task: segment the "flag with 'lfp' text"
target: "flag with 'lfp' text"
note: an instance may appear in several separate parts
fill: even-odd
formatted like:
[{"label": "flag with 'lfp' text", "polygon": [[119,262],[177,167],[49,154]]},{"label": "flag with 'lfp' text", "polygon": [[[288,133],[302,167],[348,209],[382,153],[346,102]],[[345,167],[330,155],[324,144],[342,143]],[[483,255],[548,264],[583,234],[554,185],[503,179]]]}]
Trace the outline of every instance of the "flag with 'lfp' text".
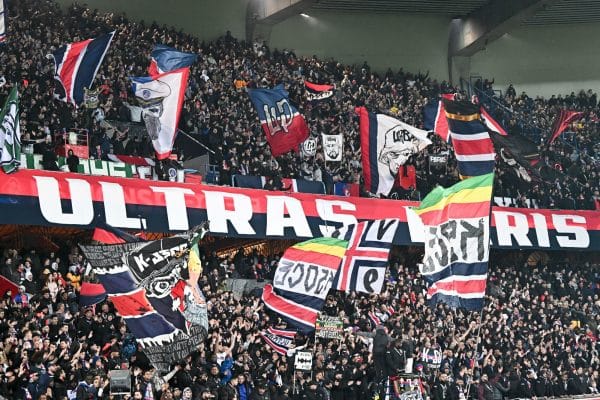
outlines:
[{"label": "flag with 'lfp' text", "polygon": [[162,160],[168,158],[171,153],[178,130],[178,125],[188,80],[189,68],[183,68],[151,77],[141,77],[131,78],[133,92],[142,108],[142,117],[156,153],[157,159]]},{"label": "flag with 'lfp' text", "polygon": [[470,310],[482,309],[485,295],[489,254],[489,222],[494,174],[490,173],[464,180],[449,188],[437,187],[428,194],[414,211],[421,219],[425,228],[425,253],[420,272],[429,283],[428,296],[432,305],[442,302],[454,308],[464,308]]},{"label": "flag with 'lfp' text", "polygon": [[303,117],[293,105],[289,102],[288,93],[281,84],[272,89],[247,89],[251,101],[258,115],[263,131],[270,146],[272,155],[277,156],[284,154],[292,150],[297,152],[299,145],[307,139],[309,135],[309,129]]}]

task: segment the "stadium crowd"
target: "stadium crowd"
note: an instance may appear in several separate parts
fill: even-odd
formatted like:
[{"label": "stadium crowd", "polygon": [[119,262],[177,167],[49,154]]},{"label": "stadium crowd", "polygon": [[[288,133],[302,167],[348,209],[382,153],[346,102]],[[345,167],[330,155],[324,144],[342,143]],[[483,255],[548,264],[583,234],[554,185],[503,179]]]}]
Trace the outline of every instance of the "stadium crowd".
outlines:
[{"label": "stadium crowd", "polygon": [[255,292],[239,294],[225,290],[223,283],[227,277],[263,280],[271,278],[279,256],[264,256],[255,252],[219,257],[214,252],[202,255],[205,272],[199,282],[208,301],[210,330],[207,340],[168,373],[160,377],[137,346],[109,300],[92,307],[78,306],[80,284],[94,275],[84,275],[86,262],[75,246],[64,254],[5,249],[0,265],[0,273],[19,284],[18,293],[3,293],[0,305],[0,395],[8,399],[110,399],[109,370],[130,369],[133,399],[348,399],[373,398],[388,376],[402,376],[412,364],[413,377],[420,377],[424,399],[486,399],[535,398],[598,393],[600,363],[598,333],[600,317],[599,266],[578,259],[550,261],[545,255],[533,255],[526,261],[521,253],[506,252],[491,258],[503,261],[491,267],[486,304],[483,314],[452,310],[442,305],[430,309],[424,298],[425,283],[415,267],[422,253],[398,248],[391,260],[385,288],[380,295],[330,293],[322,312],[343,318],[344,340],[328,340],[296,335],[295,346],[316,352],[312,374],[296,373],[294,390],[293,348],[287,357],[275,353],[259,335],[268,327],[286,327],[277,316],[267,311]]},{"label": "stadium crowd", "polygon": [[[90,134],[90,157],[106,159],[109,153],[152,157],[152,147],[147,137],[124,127],[131,118],[135,101],[129,89],[129,76],[145,76],[151,50],[155,43],[164,43],[199,55],[198,61],[193,65],[179,127],[212,150],[210,163],[218,166],[221,185],[231,185],[233,173],[322,180],[329,191],[336,182],[361,183],[360,147],[357,116],[353,112],[355,106],[366,105],[370,110],[389,114],[417,127],[423,126],[422,107],[440,94],[461,91],[445,82],[439,82],[426,74],[412,74],[401,70],[379,74],[371,70],[368,64],[348,66],[332,60],[298,57],[291,51],[270,50],[266,45],[241,41],[228,34],[212,42],[205,42],[182,32],[152,24],[133,22],[122,15],[104,14],[75,5],[62,11],[55,2],[26,0],[11,4],[8,16],[11,29],[7,45],[0,56],[0,72],[6,82],[0,91],[4,96],[15,82],[21,83],[21,127],[24,142],[36,142],[36,151],[45,155],[45,168],[56,168],[53,139],[56,133],[84,128]],[[546,208],[595,209],[599,186],[597,154],[598,124],[596,95],[590,92],[574,96],[531,99],[524,93],[518,97],[512,87],[498,101],[506,105],[494,111],[511,133],[534,127],[532,135],[541,148],[542,164],[552,167],[552,175],[532,183],[519,179],[513,168],[498,160],[496,194],[513,199],[512,205],[525,207],[531,204]],[[307,121],[312,135],[319,140],[321,134],[344,134],[344,161],[325,163],[320,144],[315,157],[306,157],[292,152],[276,158],[272,157],[256,115],[245,91],[245,87],[271,87],[282,82]],[[46,56],[63,44],[92,37],[113,30],[117,33],[96,78],[95,86],[100,90],[98,100],[79,110],[52,98],[54,65]],[[389,197],[421,199],[435,184],[450,185],[457,180],[456,164],[451,149],[435,136],[433,145],[410,160],[417,172],[416,187],[398,188]],[[584,118],[550,147],[544,145],[553,117],[561,106],[584,111]],[[309,102],[304,98],[304,79],[317,83],[330,83],[336,85],[335,96],[318,102]],[[188,143],[176,142],[176,151],[181,159],[198,154]],[[430,166],[429,155],[446,156],[448,161],[440,168]],[[486,94],[493,93],[491,82],[474,85]]]},{"label": "stadium crowd", "polygon": [[[385,291],[377,296],[330,294],[324,309],[327,314],[344,316],[344,340],[318,340],[298,335],[296,345],[316,350],[313,374],[294,374],[293,358],[275,354],[259,335],[267,326],[283,326],[276,316],[266,311],[255,294],[238,297],[222,289],[225,278],[270,279],[278,256],[241,255],[220,258],[214,253],[203,255],[204,272],[201,285],[209,303],[210,331],[207,341],[163,377],[154,371],[108,300],[91,308],[79,307],[79,291],[87,264],[75,246],[57,254],[4,249],[0,259],[0,274],[19,285],[18,293],[3,293],[0,302],[0,395],[8,399],[110,399],[109,369],[130,369],[134,399],[340,399],[372,398],[386,378],[407,372],[407,368],[422,378],[423,395],[432,399],[489,399],[546,397],[598,393],[600,298],[599,266],[576,257],[526,264],[521,253],[502,253],[501,263],[492,261],[486,308],[481,315],[451,310],[444,306],[429,309],[424,298],[425,283],[416,271],[420,253],[404,249],[392,258]],[[0,56],[1,94],[5,96],[16,81],[20,84],[22,140],[34,142],[50,168],[54,163],[54,133],[83,128],[90,132],[92,157],[104,159],[108,153],[152,156],[152,147],[147,138],[108,128],[131,119],[132,98],[127,77],[145,75],[153,44],[163,43],[201,55],[193,68],[179,127],[214,151],[210,162],[219,165],[221,184],[230,184],[233,173],[317,179],[329,185],[335,182],[360,183],[361,175],[358,121],[352,109],[359,104],[389,114],[417,127],[423,125],[421,108],[430,100],[458,89],[424,75],[391,70],[379,75],[367,66],[347,66],[332,60],[297,57],[293,52],[271,50],[265,45],[244,43],[228,35],[209,43],[170,28],[130,21],[122,15],[102,14],[77,5],[61,11],[53,0],[25,0],[9,3],[8,23],[10,34]],[[525,199],[535,199],[541,207],[594,209],[600,185],[597,164],[598,114],[596,95],[588,92],[563,98],[533,99],[508,88],[493,113],[512,133],[524,133],[539,143],[546,164],[563,170],[556,179],[532,185],[520,182],[509,165],[499,163],[496,194],[516,198],[516,205],[525,206]],[[325,165],[321,147],[313,159],[292,153],[273,159],[244,87],[270,87],[283,82],[315,135],[343,133],[345,138],[344,161]],[[53,65],[45,56],[63,44],[92,37],[111,30],[118,32],[95,81],[100,89],[99,103],[90,109],[77,109],[53,99]],[[433,144],[413,160],[418,176],[416,190],[398,191],[396,197],[417,199],[438,183],[448,187],[458,179],[451,149],[436,136]],[[583,111],[586,116],[550,147],[544,146],[553,118],[560,106]],[[315,104],[304,100],[302,80],[336,84],[335,96]],[[428,155],[448,155],[448,163],[440,170],[430,167]],[[482,93],[492,93],[490,82],[481,85]],[[179,157],[187,156],[188,147],[179,147]]]}]

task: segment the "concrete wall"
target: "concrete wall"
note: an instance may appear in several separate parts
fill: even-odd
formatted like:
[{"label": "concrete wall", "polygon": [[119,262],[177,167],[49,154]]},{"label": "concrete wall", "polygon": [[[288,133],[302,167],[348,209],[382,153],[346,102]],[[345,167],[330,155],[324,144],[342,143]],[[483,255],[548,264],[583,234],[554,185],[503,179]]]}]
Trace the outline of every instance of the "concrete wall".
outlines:
[{"label": "concrete wall", "polygon": [[433,16],[346,13],[311,10],[306,12],[310,16],[304,17],[299,15],[288,19],[274,26],[270,36],[270,47],[292,49],[299,55],[309,56],[314,55],[326,58],[332,57],[346,63],[361,63],[366,60],[376,70],[385,71],[389,66],[395,71],[402,67],[405,71],[416,72],[429,70],[431,76],[441,80],[448,79],[447,52],[449,18]]},{"label": "concrete wall", "polygon": [[522,27],[505,35],[471,58],[471,73],[495,78],[495,87],[504,91],[509,83],[513,83],[517,92],[525,91],[530,95],[541,95],[547,97],[553,94],[568,94],[572,91],[577,92],[581,89],[592,89],[596,92],[600,92],[600,51],[600,24],[581,24],[575,25],[540,27]]},{"label": "concrete wall", "polygon": [[[207,1],[195,0],[82,0],[79,4],[86,4],[91,8],[106,11],[124,12],[130,18],[150,22],[155,20],[162,25],[175,26],[206,40],[214,39],[224,34],[228,30],[232,31],[232,35],[240,39],[245,39],[245,24],[247,0],[211,0]],[[72,4],[74,0],[57,0],[59,4],[66,6]]]}]

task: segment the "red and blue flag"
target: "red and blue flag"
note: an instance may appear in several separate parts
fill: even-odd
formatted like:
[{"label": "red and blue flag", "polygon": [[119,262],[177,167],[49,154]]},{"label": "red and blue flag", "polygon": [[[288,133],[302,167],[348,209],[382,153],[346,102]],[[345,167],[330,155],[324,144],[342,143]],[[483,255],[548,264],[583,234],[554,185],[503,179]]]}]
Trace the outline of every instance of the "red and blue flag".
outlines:
[{"label": "red and blue flag", "polygon": [[190,66],[198,60],[196,54],[179,51],[172,47],[162,44],[156,44],[151,54],[151,60],[148,72],[150,76],[155,76],[167,72]]},{"label": "red and blue flag", "polygon": [[495,153],[494,146],[487,129],[481,121],[479,105],[474,104],[468,101],[453,101],[444,99],[444,104],[452,143],[457,161],[459,173],[462,179],[470,177],[484,175],[493,172],[495,163]]},{"label": "red and blue flag", "polygon": [[258,114],[263,131],[270,146],[272,155],[277,156],[284,154],[292,150],[298,152],[298,146],[308,138],[309,134],[309,130],[304,118],[298,111],[289,101],[289,94],[281,84],[272,89],[247,89],[251,101]]},{"label": "red and blue flag", "polygon": [[90,89],[97,73],[114,36],[114,31],[95,38],[73,43],[61,47],[48,56],[53,58],[55,65],[55,72],[54,77],[57,82],[55,86],[55,97],[60,100],[78,106],[84,101],[84,89]]}]

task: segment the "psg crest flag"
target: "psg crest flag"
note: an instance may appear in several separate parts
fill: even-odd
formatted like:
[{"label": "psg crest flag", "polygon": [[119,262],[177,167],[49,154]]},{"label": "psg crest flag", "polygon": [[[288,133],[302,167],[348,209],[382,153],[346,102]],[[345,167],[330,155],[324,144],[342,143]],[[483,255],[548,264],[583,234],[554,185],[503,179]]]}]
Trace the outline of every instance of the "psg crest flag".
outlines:
[{"label": "psg crest flag", "polygon": [[82,41],[69,44],[61,47],[53,53],[47,56],[55,61],[55,72],[54,77],[57,83],[55,86],[55,97],[60,100],[73,104],[77,107],[84,101],[84,88],[90,89],[91,86],[114,36],[114,31],[93,39],[89,39]]},{"label": "psg crest flag", "polygon": [[142,109],[142,116],[156,153],[157,159],[162,160],[168,158],[171,153],[178,129],[178,123],[183,103],[189,75],[189,68],[183,68],[152,77],[144,77],[132,78],[132,89]]},{"label": "psg crest flag", "polygon": [[198,346],[207,336],[208,324],[207,308],[201,294],[197,281],[202,270],[197,253],[197,241],[207,232],[202,229],[194,231],[154,241],[96,246],[80,246],[111,301],[144,352],[154,366],[161,371],[169,370],[169,365],[184,358]]},{"label": "psg crest flag", "polygon": [[149,76],[156,76],[163,73],[191,66],[197,59],[197,55],[192,53],[181,52],[172,47],[161,44],[156,44],[151,54],[151,62],[148,70]]},{"label": "psg crest flag", "polygon": [[289,102],[288,93],[281,84],[272,89],[247,89],[251,101],[258,114],[263,131],[270,146],[272,155],[277,156],[284,154],[292,150],[297,151],[299,145],[307,139],[309,135],[309,129],[303,117],[293,105]]},{"label": "psg crest flag", "polygon": [[390,193],[396,179],[400,166],[405,164],[411,156],[427,147],[431,142],[427,137],[427,132],[404,123],[387,115],[370,113],[365,107],[357,107],[355,110],[360,119],[360,130],[363,172],[366,190],[375,194],[382,194],[386,196]]}]

